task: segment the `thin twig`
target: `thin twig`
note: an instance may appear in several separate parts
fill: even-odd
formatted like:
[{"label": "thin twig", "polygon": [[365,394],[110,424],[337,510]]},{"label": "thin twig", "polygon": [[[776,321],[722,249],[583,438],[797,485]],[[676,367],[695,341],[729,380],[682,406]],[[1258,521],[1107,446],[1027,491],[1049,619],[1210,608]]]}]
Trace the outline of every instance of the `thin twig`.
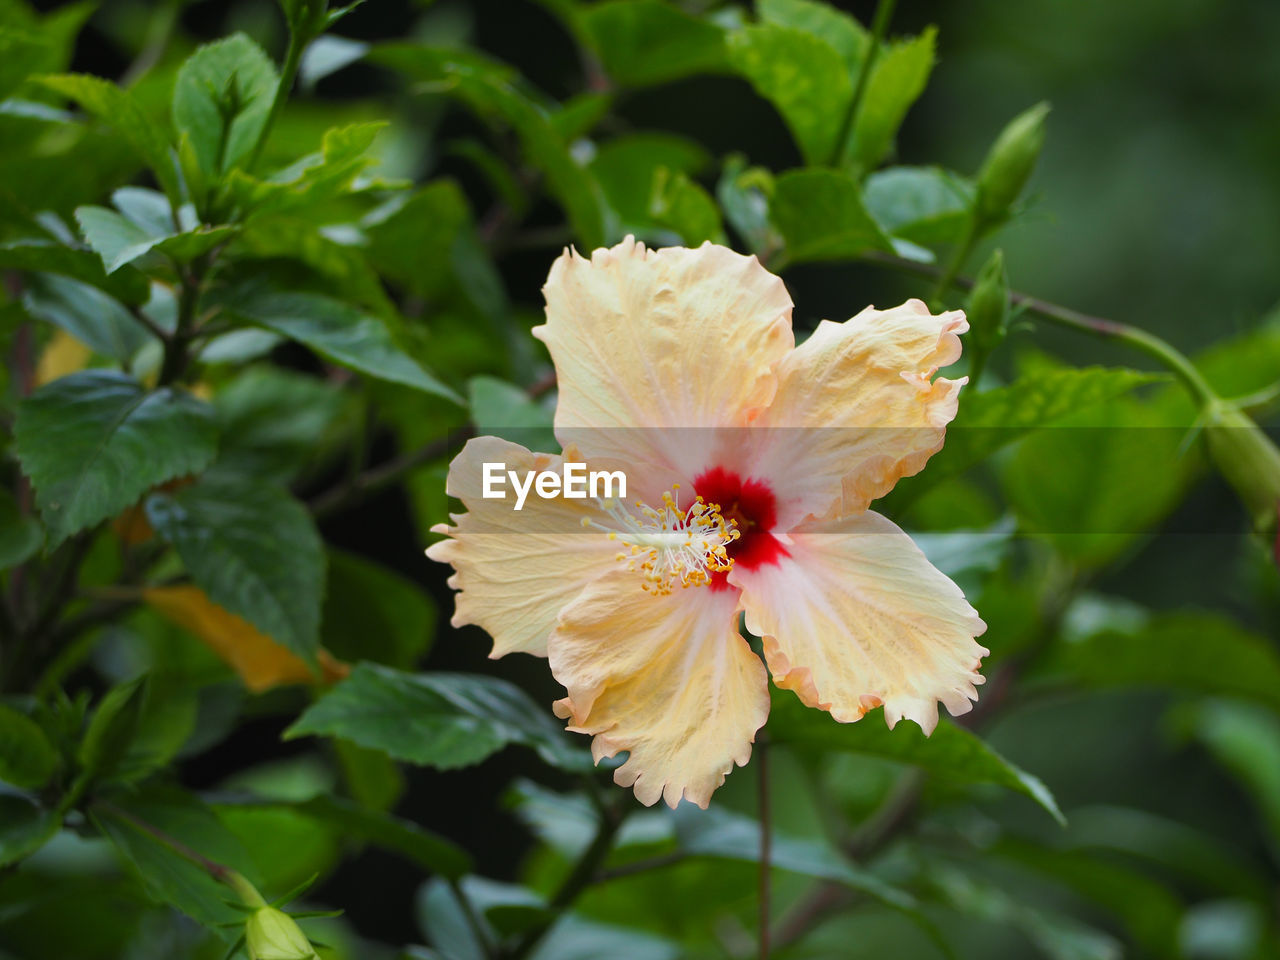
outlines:
[{"label": "thin twig", "polygon": [[214,879],[238,890],[233,879],[237,876],[236,871],[204,856],[154,825],[108,801],[94,801],[93,806],[102,812],[127,822],[139,830],[146,833],[171,850],[203,870]]},{"label": "thin twig", "polygon": [[328,516],[358,501],[369,494],[393,485],[414,469],[447,453],[455,443],[470,437],[473,432],[471,428],[465,427],[454,431],[451,435],[434,441],[363,472],[349,482],[345,482],[313,499],[310,505],[313,513],[318,517]]},{"label": "thin twig", "polygon": [[[1217,398],[1212,388],[1188,358],[1166,341],[1138,327],[1083,313],[1021,292],[1011,291],[1009,295],[1010,303],[1051,322],[1096,337],[1119,341],[1155,359],[1174,374],[1198,403],[1207,403]],[[946,274],[935,266],[876,251],[863,254],[863,260],[921,276],[937,278]],[[975,282],[973,278],[957,274],[947,278],[947,286],[971,290]]]},{"label": "thin twig", "polygon": [[661,869],[683,862],[689,855],[684,851],[677,850],[664,854],[624,864],[599,872],[596,877],[595,883],[604,883]]},{"label": "thin twig", "polygon": [[502,955],[507,960],[523,960],[530,955],[563,914],[568,910],[586,888],[592,884],[611,850],[617,834],[630,808],[624,806],[607,808],[599,817],[596,833],[591,843],[578,860],[549,902],[549,916],[547,920],[524,935],[509,952]]}]

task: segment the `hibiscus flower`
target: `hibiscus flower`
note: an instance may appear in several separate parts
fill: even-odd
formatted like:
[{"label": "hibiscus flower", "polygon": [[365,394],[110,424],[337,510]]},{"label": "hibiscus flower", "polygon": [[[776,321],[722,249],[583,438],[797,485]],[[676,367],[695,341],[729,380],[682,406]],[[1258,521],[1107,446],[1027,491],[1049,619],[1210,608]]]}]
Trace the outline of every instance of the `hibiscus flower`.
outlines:
[{"label": "hibiscus flower", "polygon": [[[554,263],[545,288],[546,324],[532,331],[550,350],[560,388],[554,430],[565,454],[536,453],[496,437],[473,438],[451,464],[447,491],[466,506],[427,554],[454,567],[455,625],[478,624],[494,638],[493,657],[519,651],[545,657],[567,695],[553,706],[573,731],[591,735],[594,759],[629,753],[614,778],[645,803],[690,801],[704,807],[735,763],[744,766],[769,709],[768,679],[844,723],[882,706],[889,727],[905,716],[932,732],[940,700],[953,715],[966,712],[975,698],[985,625],[954,583],[932,566],[903,530],[867,507],[940,449],[964,382],[933,375],[958,359],[967,322],[960,311],[933,316],[919,300],[885,311],[868,308],[844,323],[823,322],[795,347],[787,289],[755,260],[718,245],[651,250],[629,238],[586,259],[569,250]],[[529,498],[519,513],[506,500],[482,497],[482,464],[504,462],[510,471],[560,470],[566,460],[625,471],[628,499]],[[764,663],[739,632],[739,617],[762,643]]]}]

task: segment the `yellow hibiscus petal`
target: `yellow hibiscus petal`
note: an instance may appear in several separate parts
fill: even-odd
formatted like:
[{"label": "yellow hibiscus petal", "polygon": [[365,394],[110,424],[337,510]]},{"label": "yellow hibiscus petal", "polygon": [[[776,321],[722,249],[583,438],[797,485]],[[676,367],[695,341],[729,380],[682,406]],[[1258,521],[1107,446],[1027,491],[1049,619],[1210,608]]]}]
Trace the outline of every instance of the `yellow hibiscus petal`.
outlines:
[{"label": "yellow hibiscus petal", "polygon": [[532,332],[547,344],[556,368],[560,396],[554,425],[562,444],[576,443],[591,459],[606,458],[632,464],[655,464],[670,469],[657,488],[700,467],[696,457],[685,463],[704,441],[694,436],[703,428],[743,426],[773,398],[776,383],[772,368],[792,349],[791,300],[782,283],[755,260],[709,242],[696,249],[674,248],[650,250],[630,237],[613,248],[595,250],[589,260],[569,250],[554,263],[545,286],[547,323]]},{"label": "yellow hibiscus petal", "polygon": [[663,597],[644,592],[636,574],[619,571],[591,584],[563,612],[547,648],[554,677],[567,688],[568,696],[556,704],[557,715],[570,720],[570,729],[594,736],[593,754],[597,760],[628,750],[629,758],[615,773],[616,783],[633,787],[638,800],[649,806],[661,798],[674,808],[683,797],[704,808],[733,766],[748,762],[755,733],[767,719],[769,701],[765,668],[737,630],[737,590],[679,589]]},{"label": "yellow hibiscus petal", "polygon": [[526,471],[562,471],[562,457],[530,451],[500,438],[486,436],[470,440],[451,464],[447,484],[448,494],[461,500],[469,512],[453,516],[455,526],[438,525],[432,530],[449,536],[426,550],[430,559],[451,564],[456,571],[448,582],[457,591],[453,627],[475,624],[487,631],[494,640],[491,658],[518,651],[545,657],[546,643],[559,612],[590,581],[616,569],[617,545],[604,534],[583,528],[582,517],[603,519],[593,501],[561,498],[542,499],[531,489],[520,511],[514,510],[515,496],[509,482],[502,486],[503,499],[483,498],[483,463],[499,463],[525,477]]},{"label": "yellow hibiscus petal", "polygon": [[807,705],[827,710],[840,722],[856,721],[868,710],[882,704],[891,729],[902,716],[914,720],[928,734],[936,727],[938,700],[955,716],[968,711],[980,685],[979,662],[989,652],[973,640],[987,628],[953,582],[932,566],[906,534],[882,516],[869,512],[855,516],[803,525],[789,534],[786,554],[770,565],[730,573],[730,582],[742,588],[747,629],[762,637],[768,665],[777,686],[794,690]]},{"label": "yellow hibiscus petal", "polygon": [[744,474],[765,477],[779,497],[779,527],[784,530],[808,515],[823,517],[834,506],[844,513],[861,512],[873,500],[887,493],[900,477],[914,475],[943,444],[946,426],[956,415],[959,390],[968,379],[950,380],[932,375],[961,356],[960,334],[969,328],[963,312],[953,311],[934,316],[922,302],[914,299],[889,311],[867,309],[845,323],[822,322],[810,337],[783,360],[778,369],[778,388],[774,401],[758,419],[745,450]]},{"label": "yellow hibiscus petal", "polygon": [[317,656],[322,675],[318,678],[301,658],[259,631],[248,622],[212,602],[202,590],[189,584],[145,589],[142,595],[147,604],[172,622],[196,635],[239,675],[251,692],[260,693],[277,686],[297,684],[334,683],[348,675],[349,667],[322,649]]}]

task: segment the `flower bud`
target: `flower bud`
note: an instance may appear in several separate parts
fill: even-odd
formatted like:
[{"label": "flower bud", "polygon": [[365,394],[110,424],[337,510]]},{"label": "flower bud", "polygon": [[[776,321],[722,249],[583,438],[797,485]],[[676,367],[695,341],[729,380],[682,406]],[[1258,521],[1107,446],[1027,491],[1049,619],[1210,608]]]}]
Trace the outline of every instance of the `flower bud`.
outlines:
[{"label": "flower bud", "polygon": [[245,942],[250,960],[319,960],[317,952],[294,920],[288,914],[269,906],[262,906],[249,916],[245,932]]},{"label": "flower bud", "polygon": [[1259,531],[1275,536],[1280,509],[1280,450],[1252,419],[1231,403],[1217,399],[1206,410],[1206,433],[1211,456],[1219,472],[1232,486],[1250,513]]},{"label": "flower bud", "polygon": [[970,325],[970,338],[975,348],[983,354],[988,353],[1004,339],[1006,333],[1009,308],[1009,298],[1008,283],[1001,249],[996,249],[978,274],[965,307],[965,312]]},{"label": "flower bud", "polygon": [[1006,126],[990,149],[977,178],[977,212],[980,219],[997,222],[1007,216],[1009,209],[1018,198],[1030,177],[1043,145],[1045,134],[1045,120],[1050,108],[1047,103],[1041,102],[1017,116]]}]

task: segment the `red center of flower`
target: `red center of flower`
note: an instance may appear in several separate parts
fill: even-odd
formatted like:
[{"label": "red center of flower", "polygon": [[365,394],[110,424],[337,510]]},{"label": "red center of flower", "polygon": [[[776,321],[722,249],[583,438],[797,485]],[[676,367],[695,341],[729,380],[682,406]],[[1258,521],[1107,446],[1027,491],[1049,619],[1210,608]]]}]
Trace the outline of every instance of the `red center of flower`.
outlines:
[{"label": "red center of flower", "polygon": [[[709,503],[718,505],[722,518],[736,523],[740,536],[728,546],[727,553],[736,566],[750,569],[776,562],[788,553],[772,532],[776,519],[776,497],[768,484],[758,479],[744,479],[736,472],[715,466],[694,479],[695,492]],[[717,572],[712,576],[711,589],[727,589],[727,572]]]}]

